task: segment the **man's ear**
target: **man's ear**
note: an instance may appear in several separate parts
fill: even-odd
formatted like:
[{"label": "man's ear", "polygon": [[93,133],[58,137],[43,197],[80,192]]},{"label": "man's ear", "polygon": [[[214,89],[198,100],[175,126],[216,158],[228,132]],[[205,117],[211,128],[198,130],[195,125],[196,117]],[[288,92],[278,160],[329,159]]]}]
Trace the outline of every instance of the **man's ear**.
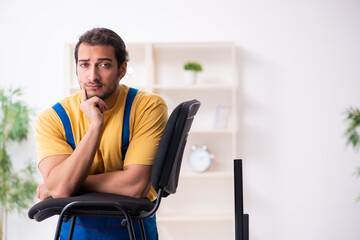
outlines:
[{"label": "man's ear", "polygon": [[121,66],[119,70],[120,72],[119,71],[119,76],[120,80],[124,77],[127,71],[127,63],[128,62],[124,61]]}]

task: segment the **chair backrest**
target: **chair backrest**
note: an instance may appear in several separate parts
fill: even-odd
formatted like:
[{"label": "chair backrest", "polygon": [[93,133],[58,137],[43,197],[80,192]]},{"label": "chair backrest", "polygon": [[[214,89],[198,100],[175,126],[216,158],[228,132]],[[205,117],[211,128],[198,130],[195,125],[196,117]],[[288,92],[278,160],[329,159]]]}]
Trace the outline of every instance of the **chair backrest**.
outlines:
[{"label": "chair backrest", "polygon": [[174,109],[169,118],[160,141],[156,156],[154,161],[151,179],[153,187],[158,192],[160,188],[164,190],[163,197],[165,197],[176,192],[184,149],[187,141],[188,134],[194,118],[200,106],[200,102],[194,99],[194,100],[187,101],[180,104]]}]

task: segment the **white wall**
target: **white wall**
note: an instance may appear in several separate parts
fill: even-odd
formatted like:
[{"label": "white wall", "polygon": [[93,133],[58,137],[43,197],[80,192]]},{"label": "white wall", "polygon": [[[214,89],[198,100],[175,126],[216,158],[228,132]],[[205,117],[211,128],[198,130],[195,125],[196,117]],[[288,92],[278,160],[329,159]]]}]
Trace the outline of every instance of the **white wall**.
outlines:
[{"label": "white wall", "polygon": [[[239,97],[240,109],[239,158],[244,158],[245,196],[245,207],[250,216],[250,234],[252,240],[298,240],[302,239],[317,240],[360,239],[360,202],[355,201],[360,193],[360,180],[354,176],[355,168],[360,165],[359,155],[346,146],[343,134],[345,127],[343,111],[350,105],[360,106],[360,2],[356,0],[295,0],[291,1],[269,0],[226,0],[210,3],[204,0],[186,0],[175,3],[168,1],[90,1],[0,0],[0,7],[0,86],[26,86],[25,100],[40,111],[63,97],[64,61],[64,43],[76,41],[80,34],[95,26],[104,26],[116,31],[127,41],[215,41],[228,40],[236,42],[239,47]],[[56,218],[39,224],[13,214],[9,220],[9,239],[51,239]],[[35,159],[33,135],[23,146],[29,153],[29,157]]]}]

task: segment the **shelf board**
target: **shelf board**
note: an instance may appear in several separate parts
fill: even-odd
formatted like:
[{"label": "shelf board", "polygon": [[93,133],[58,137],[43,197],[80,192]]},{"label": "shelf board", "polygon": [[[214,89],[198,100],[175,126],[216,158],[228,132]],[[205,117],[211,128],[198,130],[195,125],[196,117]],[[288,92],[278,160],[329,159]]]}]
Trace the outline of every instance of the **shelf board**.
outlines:
[{"label": "shelf board", "polygon": [[236,86],[231,84],[221,84],[223,85],[217,84],[208,84],[188,85],[160,85],[156,84],[151,87],[155,90],[197,90],[195,91],[204,90],[232,90],[237,87]]},{"label": "shelf board", "polygon": [[219,49],[226,48],[224,49],[229,48],[231,49],[234,48],[234,43],[232,42],[224,42],[218,41],[220,42],[210,42],[212,43],[206,42],[157,42],[153,43],[153,45],[155,49],[169,48],[186,48],[184,49],[191,48],[196,48],[200,49],[205,48],[216,49],[221,48]]},{"label": "shelf board", "polygon": [[209,129],[191,129],[189,133],[190,134],[229,134],[236,133],[236,130],[234,129],[229,129],[223,128],[225,129],[218,128],[220,129],[211,128]]},{"label": "shelf board", "polygon": [[180,178],[195,178],[199,177],[203,178],[207,177],[212,178],[222,178],[226,177],[231,178],[233,177],[233,173],[230,171],[224,171],[212,172],[208,171],[210,172],[197,173],[199,172],[181,172],[180,174]]},{"label": "shelf board", "polygon": [[234,218],[233,214],[227,213],[229,214],[162,214],[158,213],[156,218],[158,222],[217,222],[222,221],[220,222],[227,221],[232,221],[235,219]]}]

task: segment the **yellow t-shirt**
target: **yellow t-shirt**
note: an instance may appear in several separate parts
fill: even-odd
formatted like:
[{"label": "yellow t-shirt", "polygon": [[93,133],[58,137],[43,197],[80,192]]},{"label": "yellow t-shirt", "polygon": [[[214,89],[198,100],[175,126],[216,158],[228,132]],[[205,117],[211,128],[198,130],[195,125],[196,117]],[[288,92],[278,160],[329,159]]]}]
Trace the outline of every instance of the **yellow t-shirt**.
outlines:
[{"label": "yellow t-shirt", "polygon": [[[118,98],[113,108],[105,112],[103,130],[98,149],[95,156],[90,170],[90,174],[95,174],[123,170],[124,166],[136,164],[152,165],[154,160],[157,148],[168,118],[167,107],[165,103],[161,97],[140,90],[135,97],[131,108],[130,117],[130,131],[129,146],[127,151],[125,160],[123,160],[121,151],[122,139],[123,116],[124,112],[126,98],[129,87],[121,84]],[[36,121],[36,136],[37,144],[36,148],[39,162],[46,157],[55,155],[70,154],[74,151],[66,141],[65,130],[59,117],[53,109],[49,108],[39,115]],[[75,145],[78,145],[88,128],[90,123],[80,109],[81,97],[81,91],[71,96],[64,99],[60,102],[68,115],[70,120],[74,137]],[[147,197],[152,200],[155,198],[156,194],[153,188]]]}]

